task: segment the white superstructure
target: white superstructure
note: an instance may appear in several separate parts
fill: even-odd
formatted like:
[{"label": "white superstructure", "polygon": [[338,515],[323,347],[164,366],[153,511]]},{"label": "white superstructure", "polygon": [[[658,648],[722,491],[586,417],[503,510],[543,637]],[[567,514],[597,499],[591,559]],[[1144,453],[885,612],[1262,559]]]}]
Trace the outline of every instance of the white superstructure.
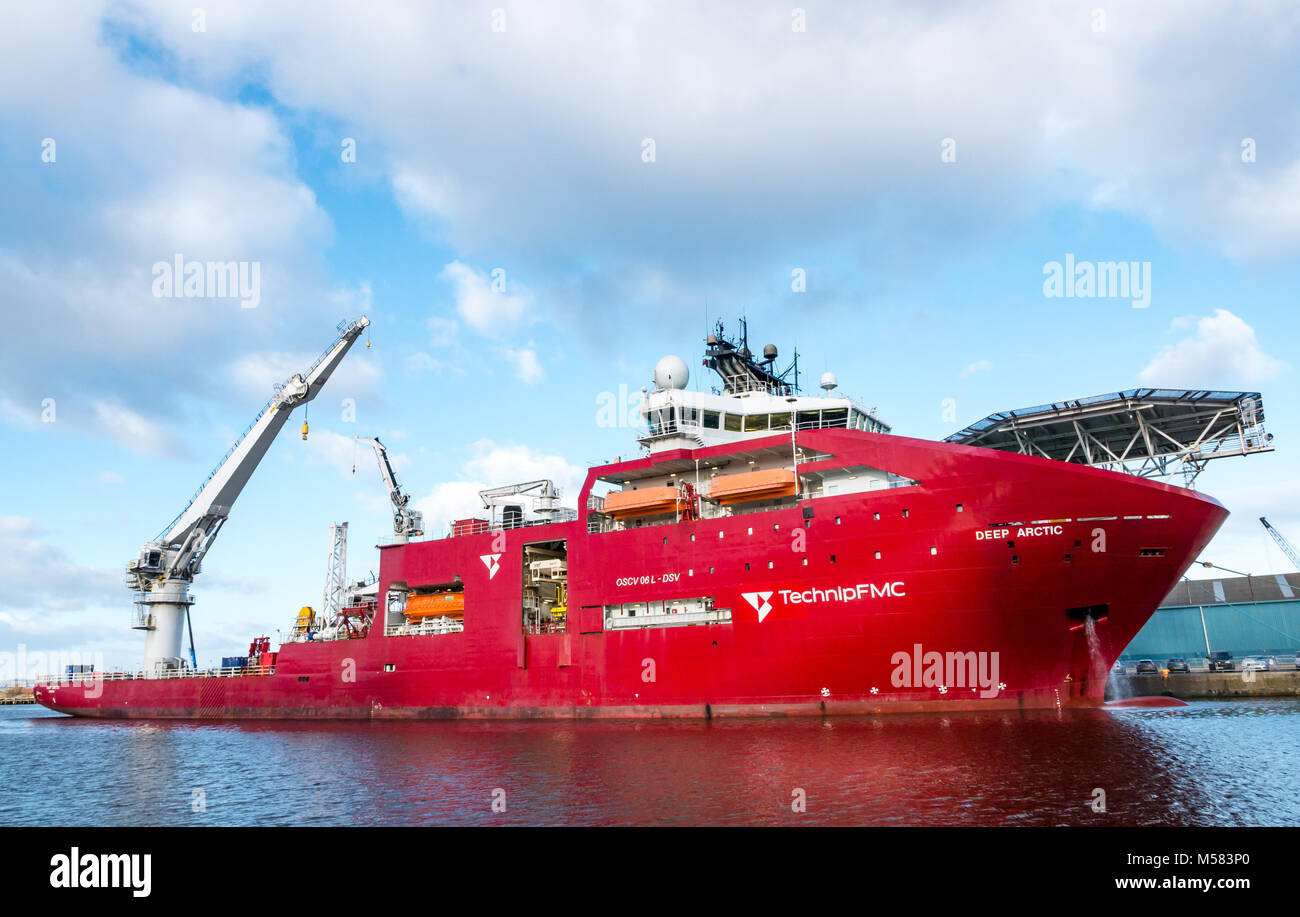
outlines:
[{"label": "white superstructure", "polygon": [[790,367],[781,373],[776,372],[777,347],[765,346],[762,360],[756,360],[747,347],[745,326],[742,320],[742,337],[735,342],[725,338],[721,324],[708,336],[705,366],[717,372],[723,385],[710,392],[688,391],[689,375],[685,362],[673,354],[660,359],[654,371],[655,389],[646,393],[640,410],[648,429],[638,440],[653,453],[682,448],[696,448],[772,436],[780,432],[833,427],[885,433],[891,428],[850,397],[832,394],[837,385],[834,373],[824,373],[820,383],[826,395],[809,397],[798,392],[797,353]]}]

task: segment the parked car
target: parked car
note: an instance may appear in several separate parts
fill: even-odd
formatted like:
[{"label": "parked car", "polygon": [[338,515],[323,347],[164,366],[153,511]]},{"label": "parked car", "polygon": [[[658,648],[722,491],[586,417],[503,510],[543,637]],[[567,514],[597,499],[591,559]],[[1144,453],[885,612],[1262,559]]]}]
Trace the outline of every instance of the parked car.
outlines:
[{"label": "parked car", "polygon": [[1297,653],[1295,660],[1295,667],[1300,670],[1300,653]]},{"label": "parked car", "polygon": [[1234,664],[1232,654],[1225,651],[1211,652],[1207,658],[1207,667],[1210,672],[1221,671],[1234,671]]},{"label": "parked car", "polygon": [[1171,658],[1167,660],[1166,667],[1170,673],[1188,673],[1190,670],[1188,664],[1184,658]]},{"label": "parked car", "polygon": [[1142,659],[1137,662],[1136,667],[1136,674],[1156,674],[1159,670],[1154,661],[1147,659]]},{"label": "parked car", "polygon": [[1271,657],[1263,656],[1250,656],[1244,658],[1242,662],[1242,670],[1270,671],[1272,667],[1272,662]]},{"label": "parked car", "polygon": [[[1119,675],[1125,674],[1126,670],[1126,666],[1124,662],[1117,660],[1112,669],[1112,674]],[[1297,657],[1297,662],[1300,663],[1300,654]]]}]

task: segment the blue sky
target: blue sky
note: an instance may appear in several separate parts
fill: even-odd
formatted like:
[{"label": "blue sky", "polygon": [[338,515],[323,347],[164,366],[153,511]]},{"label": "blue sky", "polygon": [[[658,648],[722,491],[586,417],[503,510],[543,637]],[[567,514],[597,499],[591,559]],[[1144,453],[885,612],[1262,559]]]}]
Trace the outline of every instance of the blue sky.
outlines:
[{"label": "blue sky", "polygon": [[[587,464],[635,452],[634,430],[597,425],[600,394],[641,388],[659,355],[675,351],[696,367],[707,320],[748,316],[754,342],[798,349],[809,384],[825,369],[903,434],[938,439],[994,411],[1145,385],[1262,390],[1278,452],[1210,467],[1198,483],[1235,513],[1205,557],[1253,574],[1289,569],[1256,520],[1262,514],[1300,541],[1295,408],[1296,279],[1300,246],[1300,104],[1294,95],[1300,16],[1291,4],[1108,4],[1099,23],[1092,3],[807,5],[801,32],[788,5],[387,4],[360,15],[352,5],[320,5],[309,14],[252,3],[207,4],[201,19],[171,3],[88,3],[0,11],[0,261],[6,332],[0,369],[0,652],[102,650],[109,665],[134,665],[140,653],[121,567],[176,514],[280,379],[307,366],[343,317],[371,316],[370,348],[357,347],[311,409],[308,443],[286,430],[243,495],[196,582],[195,632],[201,662],[241,651],[253,634],[285,629],[299,605],[320,603],[329,521],[351,522],[351,574],[377,569],[372,543],[389,532],[386,501],[372,457],[351,438],[379,435],[432,526],[474,510],[478,488],[548,475],[575,494]],[[258,261],[261,303],[247,310],[232,298],[154,298],[151,266],[180,252],[190,259]],[[1136,310],[1127,299],[1045,298],[1042,268],[1070,254],[1080,261],[1150,262],[1151,305]],[[791,291],[792,270],[807,272],[806,292]],[[356,400],[356,422],[342,420],[342,399]]]}]

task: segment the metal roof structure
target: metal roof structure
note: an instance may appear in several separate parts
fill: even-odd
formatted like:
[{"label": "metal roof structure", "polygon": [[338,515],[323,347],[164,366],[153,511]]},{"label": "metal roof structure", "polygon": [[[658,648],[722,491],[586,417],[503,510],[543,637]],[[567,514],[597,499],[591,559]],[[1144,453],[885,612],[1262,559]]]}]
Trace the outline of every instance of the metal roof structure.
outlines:
[{"label": "metal roof structure", "polygon": [[1272,436],[1264,431],[1264,410],[1260,393],[1141,388],[993,414],[946,438],[946,442],[1027,454],[1121,471],[1144,477],[1158,477],[1181,473],[1189,487],[1210,459],[1273,451]]},{"label": "metal roof structure", "polygon": [[1256,575],[1238,575],[1200,580],[1182,579],[1160,604],[1161,608],[1198,606],[1203,605],[1265,602],[1300,601],[1300,573]]}]

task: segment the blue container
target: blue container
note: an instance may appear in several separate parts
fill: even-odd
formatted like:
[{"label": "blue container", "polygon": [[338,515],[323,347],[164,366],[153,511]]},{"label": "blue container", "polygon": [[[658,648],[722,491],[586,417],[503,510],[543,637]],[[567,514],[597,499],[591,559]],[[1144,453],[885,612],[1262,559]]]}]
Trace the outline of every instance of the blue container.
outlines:
[{"label": "blue container", "polygon": [[221,668],[243,668],[248,665],[248,656],[236,656],[234,657],[222,657]]}]

